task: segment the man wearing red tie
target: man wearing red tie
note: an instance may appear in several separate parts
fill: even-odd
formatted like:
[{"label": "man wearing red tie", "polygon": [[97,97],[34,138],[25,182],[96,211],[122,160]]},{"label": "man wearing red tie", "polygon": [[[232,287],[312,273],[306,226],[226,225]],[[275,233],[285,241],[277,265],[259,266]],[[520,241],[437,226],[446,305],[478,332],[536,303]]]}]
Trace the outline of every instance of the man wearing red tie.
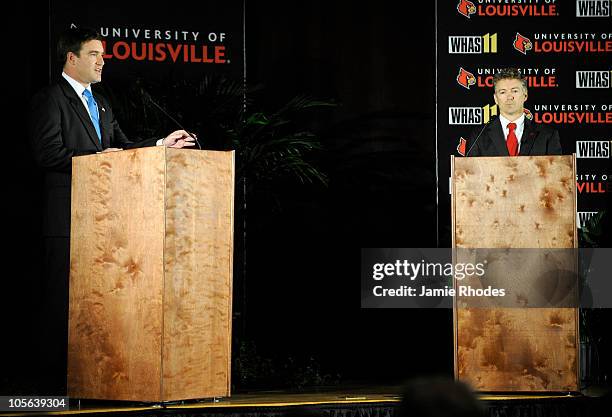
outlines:
[{"label": "man wearing red tie", "polygon": [[523,106],[528,96],[527,83],[517,68],[506,68],[495,74],[494,79],[494,98],[499,110],[499,117],[494,119],[482,128],[472,134],[466,145],[466,156],[523,156],[546,155],[562,155],[562,150],[559,135],[556,130],[544,125],[540,125],[527,118]]}]

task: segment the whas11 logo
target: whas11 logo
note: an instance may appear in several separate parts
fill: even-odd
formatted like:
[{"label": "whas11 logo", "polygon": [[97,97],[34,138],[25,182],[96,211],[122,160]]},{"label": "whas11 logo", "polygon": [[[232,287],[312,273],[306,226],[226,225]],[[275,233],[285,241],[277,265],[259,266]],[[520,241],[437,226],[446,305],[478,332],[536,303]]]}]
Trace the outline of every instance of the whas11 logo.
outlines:
[{"label": "whas11 logo", "polygon": [[467,36],[463,35],[457,35],[449,36],[449,48],[448,50],[449,54],[475,54],[498,53],[498,37],[497,33],[490,34],[489,32],[483,35],[471,35]]},{"label": "whas11 logo", "polygon": [[606,159],[610,158],[611,144],[612,142],[608,140],[577,140],[576,143],[576,157],[580,159]]},{"label": "whas11 logo", "polygon": [[498,109],[497,105],[490,105],[488,104],[481,107],[449,107],[448,121],[449,125],[478,125],[489,122],[493,116],[498,116]]},{"label": "whas11 logo", "polygon": [[597,71],[587,70],[577,70],[576,73],[576,89],[607,89],[612,87],[612,76],[611,78],[612,71],[606,70],[602,71],[598,70]]},{"label": "whas11 logo", "polygon": [[576,0],[576,17],[610,17],[610,11],[611,7],[610,0]]},{"label": "whas11 logo", "polygon": [[578,211],[577,214],[577,224],[578,228],[583,228],[586,226],[590,219],[597,215],[598,215],[599,212],[595,212],[591,211],[588,212],[584,211]]}]

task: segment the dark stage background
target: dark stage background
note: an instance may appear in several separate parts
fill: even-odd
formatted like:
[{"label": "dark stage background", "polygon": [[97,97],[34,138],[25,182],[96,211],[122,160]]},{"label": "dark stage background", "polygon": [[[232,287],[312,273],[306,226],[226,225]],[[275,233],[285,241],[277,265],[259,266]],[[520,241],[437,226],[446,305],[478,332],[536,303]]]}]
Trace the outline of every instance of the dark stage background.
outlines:
[{"label": "dark stage background", "polygon": [[[452,373],[452,313],[446,310],[366,310],[360,308],[360,247],[436,247],[434,101],[435,52],[434,2],[422,2],[407,13],[404,6],[391,1],[370,1],[361,6],[348,2],[246,2],[246,72],[248,85],[261,85],[260,105],[276,109],[298,93],[336,101],[339,106],[313,112],[306,122],[320,137],[326,149],[315,156],[315,161],[329,176],[329,185],[302,185],[288,178],[273,183],[273,194],[255,194],[249,201],[247,244],[246,310],[238,301],[234,328],[234,354],[246,360],[233,380],[235,390],[347,383],[390,384],[420,373]],[[10,107],[4,126],[5,209],[2,290],[2,345],[7,351],[1,358],[1,393],[26,393],[36,390],[35,344],[39,333],[35,314],[40,296],[40,236],[41,177],[31,158],[23,131],[28,99],[48,82],[49,7],[22,3],[5,5],[4,66],[6,73],[1,93]],[[189,14],[207,13],[205,2],[190,4]],[[236,286],[242,286],[244,270],[237,269]],[[242,266],[244,257],[242,249],[236,251],[236,262]]]}]

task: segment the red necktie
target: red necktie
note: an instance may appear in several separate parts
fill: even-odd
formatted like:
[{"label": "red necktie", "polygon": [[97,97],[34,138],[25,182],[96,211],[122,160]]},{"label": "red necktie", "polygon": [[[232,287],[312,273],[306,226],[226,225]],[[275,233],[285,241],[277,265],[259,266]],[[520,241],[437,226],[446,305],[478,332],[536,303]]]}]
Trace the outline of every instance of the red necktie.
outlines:
[{"label": "red necktie", "polygon": [[518,153],[518,140],[515,133],[515,130],[517,126],[516,123],[509,123],[507,126],[509,130],[509,132],[507,138],[507,145],[508,151],[510,156],[516,156]]}]

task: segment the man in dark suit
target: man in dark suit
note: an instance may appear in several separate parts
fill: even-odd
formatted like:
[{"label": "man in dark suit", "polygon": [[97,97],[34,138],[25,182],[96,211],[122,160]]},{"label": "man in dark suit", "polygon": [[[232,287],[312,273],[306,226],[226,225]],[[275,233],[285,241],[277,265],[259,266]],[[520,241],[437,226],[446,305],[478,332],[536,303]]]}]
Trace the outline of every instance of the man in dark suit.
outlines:
[{"label": "man in dark suit", "polygon": [[136,143],[129,140],[122,131],[107,100],[91,90],[91,85],[100,81],[104,64],[102,37],[92,29],[72,28],[60,35],[57,48],[58,57],[63,65],[63,72],[58,81],[40,92],[32,98],[28,128],[28,136],[36,161],[44,171],[44,209],[43,222],[44,254],[43,264],[45,271],[42,306],[42,318],[41,371],[44,380],[40,394],[64,394],[66,389],[66,362],[67,340],[68,298],[71,173],[71,157],[145,146],[166,146],[180,148],[194,145],[194,140],[186,131],[180,130],[171,133],[164,138],[155,138]]},{"label": "man in dark suit", "polygon": [[488,124],[472,133],[466,144],[466,156],[518,156],[541,155],[560,155],[562,152],[559,135],[556,130],[544,125],[540,125],[527,118],[523,106],[528,96],[527,83],[518,69],[511,68],[500,70],[494,77],[494,100],[498,107],[500,115]]}]

